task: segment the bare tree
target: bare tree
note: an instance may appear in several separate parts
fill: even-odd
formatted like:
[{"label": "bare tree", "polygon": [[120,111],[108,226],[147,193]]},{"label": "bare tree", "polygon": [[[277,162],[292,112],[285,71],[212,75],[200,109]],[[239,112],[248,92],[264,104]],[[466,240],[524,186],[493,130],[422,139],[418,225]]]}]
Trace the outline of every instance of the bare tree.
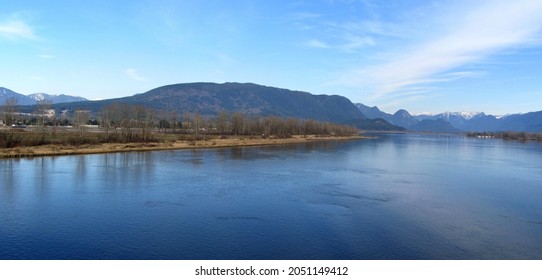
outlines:
[{"label": "bare tree", "polygon": [[241,134],[243,131],[243,127],[244,117],[243,113],[239,112],[234,112],[231,119],[231,126],[232,134],[237,135]]},{"label": "bare tree", "polygon": [[[176,131],[176,129],[178,125],[177,117],[177,113],[176,111],[172,111],[172,130],[174,134]],[[180,126],[179,128],[181,128]]]},{"label": "bare tree", "polygon": [[155,111],[151,108],[144,108],[144,116],[142,130],[143,141],[146,142],[150,141],[152,137],[152,130],[154,126],[155,118]]},{"label": "bare tree", "polygon": [[113,123],[115,111],[114,105],[108,105],[110,106],[103,107],[101,111],[99,116],[100,120],[100,126],[105,130],[106,134],[107,141],[111,140],[110,139],[110,131],[113,126],[114,129],[114,123]]},{"label": "bare tree", "polygon": [[16,98],[12,97],[13,98],[8,98],[5,102],[3,107],[4,115],[4,122],[6,126],[10,126],[14,124],[15,124],[15,109],[17,106],[18,102]]},{"label": "bare tree", "polygon": [[221,135],[227,132],[228,130],[228,121],[229,115],[227,111],[221,111],[217,117],[216,126],[219,134]]},{"label": "bare tree", "polygon": [[190,113],[185,112],[184,114],[183,112],[182,120],[184,123],[183,127],[185,127],[187,129],[192,129],[191,117]]},{"label": "bare tree", "polygon": [[194,125],[196,141],[197,140],[199,139],[199,135],[200,131],[202,128],[203,120],[200,114],[196,112],[197,113],[194,113],[193,121]]},{"label": "bare tree", "polygon": [[84,136],[84,132],[87,124],[89,120],[89,111],[87,110],[76,110],[74,114],[73,122],[76,127],[77,127],[79,135],[82,138]]},{"label": "bare tree", "polygon": [[[45,127],[47,124],[48,119],[50,115],[50,111],[52,107],[52,102],[44,99],[37,101],[36,108],[36,114],[38,118],[38,126]],[[54,115],[54,111],[52,114]]]}]

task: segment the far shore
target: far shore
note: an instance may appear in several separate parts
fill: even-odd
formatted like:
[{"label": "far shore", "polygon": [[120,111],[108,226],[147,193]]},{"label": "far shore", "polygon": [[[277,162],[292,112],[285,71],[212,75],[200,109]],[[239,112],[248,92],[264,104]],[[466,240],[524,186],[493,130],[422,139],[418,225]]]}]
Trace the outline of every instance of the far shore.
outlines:
[{"label": "far shore", "polygon": [[360,135],[342,136],[335,136],[295,135],[289,138],[259,138],[233,137],[225,139],[213,139],[193,141],[181,141],[138,143],[108,143],[96,144],[74,145],[55,145],[51,144],[38,146],[26,147],[8,148],[0,149],[0,158],[16,158],[35,157],[50,156],[73,155],[131,152],[166,150],[196,149],[207,148],[219,148],[234,147],[253,146],[278,145],[324,141],[339,141],[359,139],[368,139],[369,137]]}]

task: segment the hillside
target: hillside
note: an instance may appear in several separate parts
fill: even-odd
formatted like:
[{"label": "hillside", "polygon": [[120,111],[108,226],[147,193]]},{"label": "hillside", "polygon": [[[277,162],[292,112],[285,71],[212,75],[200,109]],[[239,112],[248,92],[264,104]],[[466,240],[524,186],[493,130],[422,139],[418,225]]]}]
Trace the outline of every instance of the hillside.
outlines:
[{"label": "hillside", "polygon": [[20,105],[32,105],[36,104],[36,101],[29,97],[18,93],[6,88],[2,87],[0,87],[0,105],[4,105],[5,104],[7,100],[12,99],[16,100],[17,104]]},{"label": "hillside", "polygon": [[[309,93],[259,85],[250,83],[188,83],[168,85],[156,88],[144,93],[138,94],[128,97],[96,101],[78,102],[54,105],[55,109],[87,109],[97,114],[103,107],[114,103],[135,104],[143,105],[164,112],[174,112],[178,114],[191,113],[198,113],[204,116],[217,116],[221,111],[236,112],[241,112],[247,115],[268,116],[291,117],[339,123],[355,123],[360,124],[362,129],[375,125],[380,126],[390,125],[382,120],[376,121],[370,120],[347,98],[336,95],[314,95]],[[356,120],[367,120],[362,122],[356,122]]]},{"label": "hillside", "polygon": [[424,119],[417,123],[409,127],[409,129],[414,131],[429,132],[458,132],[462,131],[458,129],[453,126],[447,121],[441,118],[434,120],[428,119]]},{"label": "hillside", "polygon": [[364,130],[373,131],[404,131],[405,129],[406,128],[402,127],[391,124],[385,120],[380,118],[375,118],[377,119],[361,119],[351,120],[343,122],[345,124],[353,126]]},{"label": "hillside", "polygon": [[368,118],[375,119],[379,118],[384,120],[388,122],[393,125],[409,129],[412,126],[420,122],[407,111],[403,109],[398,110],[396,113],[392,114],[386,113],[382,111],[375,106],[374,107],[370,107],[360,103],[357,103],[356,105],[360,111],[364,113]]},{"label": "hillside", "polygon": [[498,128],[502,131],[516,131],[535,132],[539,133],[542,132],[542,110],[537,112],[532,112],[524,114],[517,114],[511,115],[498,119]]},{"label": "hillside", "polygon": [[227,83],[223,84],[207,83],[191,83],[189,84],[177,84],[160,87],[125,99],[131,103],[146,104],[158,110],[174,111],[178,113],[191,112],[197,112],[203,115],[215,115],[221,111],[240,112],[250,115],[293,117],[339,122],[349,119],[366,118],[347,98],[336,95],[313,95],[309,93],[245,83]]}]

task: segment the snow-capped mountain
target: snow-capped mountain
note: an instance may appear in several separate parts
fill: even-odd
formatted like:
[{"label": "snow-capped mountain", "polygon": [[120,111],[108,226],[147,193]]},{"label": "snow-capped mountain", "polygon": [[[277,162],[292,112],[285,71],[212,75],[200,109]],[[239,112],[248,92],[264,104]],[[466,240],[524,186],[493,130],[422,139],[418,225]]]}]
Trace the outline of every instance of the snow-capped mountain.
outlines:
[{"label": "snow-capped mountain", "polygon": [[440,115],[441,116],[446,119],[446,118],[450,119],[451,118],[458,117],[468,120],[472,119],[480,115],[486,116],[485,115],[483,112],[445,112],[438,115]]},{"label": "snow-capped mountain", "polygon": [[432,114],[426,113],[412,116],[405,110],[400,110],[393,115],[381,111],[376,107],[370,107],[359,103],[356,104],[361,111],[365,113],[368,117],[375,116],[382,118],[395,125],[401,126],[411,130],[437,131],[440,132],[447,131],[452,132],[453,128],[464,131],[515,131],[542,132],[542,111],[523,114],[509,114],[501,116],[486,115],[484,112],[446,112],[438,114]]},{"label": "snow-capped mountain", "polygon": [[57,95],[58,94],[52,95],[44,93],[34,93],[36,94],[31,94],[27,96],[39,102],[44,100],[53,103],[65,103],[70,102],[85,101],[88,100],[82,97],[66,95],[63,94]]},{"label": "snow-capped mountain", "polygon": [[478,122],[474,120],[482,120],[488,117],[484,112],[445,112],[440,114],[430,115],[418,115],[414,117],[420,121],[426,119],[433,120],[442,119],[448,122],[456,128],[463,130],[471,130],[475,128],[471,125]]},{"label": "snow-capped mountain", "polygon": [[420,120],[425,119],[436,119],[440,118],[447,119],[459,118],[464,120],[468,120],[481,116],[485,116],[485,113],[481,112],[442,112],[444,113],[434,114],[428,113],[414,114],[413,116]]},{"label": "snow-capped mountain", "polygon": [[15,99],[17,104],[22,106],[29,105],[34,105],[38,102],[44,100],[53,103],[63,103],[81,101],[86,101],[87,99],[80,97],[62,94],[58,95],[52,95],[44,93],[37,93],[28,95],[24,95],[3,87],[0,87],[0,106],[5,104],[8,99]]},{"label": "snow-capped mountain", "polygon": [[37,101],[42,101],[46,99],[46,97],[44,93],[37,93],[28,95],[31,99],[32,98]]},{"label": "snow-capped mountain", "polygon": [[461,130],[468,131],[491,131],[498,130],[499,127],[496,116],[488,115],[482,112],[447,112],[434,115],[419,115],[415,117],[419,120],[430,119],[432,120],[443,119],[447,121],[455,127]]}]

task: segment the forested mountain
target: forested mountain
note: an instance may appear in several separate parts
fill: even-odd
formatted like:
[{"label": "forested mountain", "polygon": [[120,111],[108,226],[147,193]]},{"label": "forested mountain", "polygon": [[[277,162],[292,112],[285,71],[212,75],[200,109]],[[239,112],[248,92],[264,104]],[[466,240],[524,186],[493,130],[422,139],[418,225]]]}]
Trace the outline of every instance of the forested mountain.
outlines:
[{"label": "forested mountain", "polygon": [[[198,113],[204,116],[215,116],[224,111],[231,112],[240,112],[247,115],[262,116],[293,117],[303,119],[310,119],[340,123],[356,123],[366,125],[382,126],[382,120],[378,121],[369,120],[350,100],[342,96],[334,95],[314,95],[310,93],[248,83],[186,83],[163,86],[153,89],[147,92],[127,97],[97,101],[78,102],[54,105],[56,110],[67,109],[73,110],[82,109],[97,113],[106,106],[115,103],[120,104],[143,105],[154,109],[159,112],[180,114],[191,113]],[[384,126],[390,124],[384,121]],[[356,122],[360,120],[367,120],[363,122]],[[366,129],[365,125],[359,128]]]},{"label": "forested mountain", "polygon": [[215,115],[222,111],[239,112],[249,115],[292,117],[308,119],[316,119],[326,121],[340,122],[351,119],[366,118],[347,98],[336,95],[313,95],[309,93],[247,83],[227,83],[223,84],[207,83],[190,83],[164,86],[124,99],[131,103],[146,104],[160,110],[174,111],[178,113],[191,112],[197,112],[203,115]]},{"label": "forested mountain", "polygon": [[204,116],[215,116],[224,111],[241,113],[253,116],[268,116],[291,117],[355,125],[359,128],[369,130],[395,130],[403,128],[410,130],[418,130],[439,132],[476,131],[513,131],[542,132],[542,111],[498,117],[481,113],[448,112],[435,115],[411,115],[407,110],[399,110],[393,114],[383,112],[376,106],[370,107],[360,103],[355,105],[345,97],[337,95],[314,95],[310,93],[248,83],[185,83],[159,87],[146,92],[127,97],[95,101],[89,101],[83,98],[66,95],[51,95],[42,93],[27,95],[21,94],[0,86],[0,104],[3,105],[9,99],[17,101],[17,105],[30,107],[21,108],[22,111],[34,112],[33,106],[43,100],[53,104],[52,106],[58,113],[62,110],[74,111],[78,109],[87,110],[96,115],[106,106],[115,103],[119,104],[142,105],[154,109],[158,112],[182,114],[187,113],[198,113]]}]

